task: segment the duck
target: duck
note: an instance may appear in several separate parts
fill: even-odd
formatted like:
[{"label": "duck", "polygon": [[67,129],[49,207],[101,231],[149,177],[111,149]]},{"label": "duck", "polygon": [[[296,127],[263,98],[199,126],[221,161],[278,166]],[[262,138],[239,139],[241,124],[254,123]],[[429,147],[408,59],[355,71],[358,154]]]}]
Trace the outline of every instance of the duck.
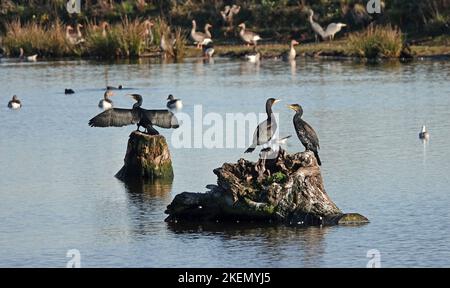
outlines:
[{"label": "duck", "polygon": [[211,39],[207,38],[202,42],[203,52],[205,58],[210,59],[213,57],[215,50],[213,45],[213,41]]},{"label": "duck", "polygon": [[113,91],[112,91],[108,89],[108,90],[105,91],[104,95],[104,99],[100,100],[98,107],[104,110],[110,109],[113,108],[113,101],[109,98],[114,95]]},{"label": "duck", "polygon": [[202,43],[205,39],[209,38],[210,40],[212,37],[212,36],[209,30],[211,27],[212,29],[212,25],[208,23],[205,26],[205,33],[196,31],[196,21],[194,20],[192,20],[192,26],[191,33],[190,35],[193,41],[197,44],[197,48],[201,48]]},{"label": "duck", "polygon": [[75,91],[73,89],[67,88],[65,90],[65,94],[67,95],[71,94],[75,94]]},{"label": "duck", "polygon": [[26,56],[25,57],[23,48],[19,48],[20,52],[19,59],[24,60],[29,62],[33,62],[37,61],[37,59],[38,55],[36,54],[30,56]]},{"label": "duck", "polygon": [[251,63],[256,63],[260,62],[261,58],[261,54],[256,48],[256,46],[255,45],[254,51],[249,53],[244,56],[247,61]]},{"label": "duck", "polygon": [[121,85],[116,86],[118,87],[112,86],[108,86],[107,85],[106,90],[122,90],[123,88],[123,86]]},{"label": "duck", "polygon": [[295,60],[296,56],[296,54],[295,45],[299,45],[299,42],[295,40],[291,40],[290,45],[290,49],[287,53],[283,54],[283,60],[286,61],[290,61]]},{"label": "duck", "polygon": [[12,98],[13,99],[9,101],[7,107],[14,110],[19,109],[22,107],[22,103],[21,102],[15,94]]},{"label": "duck", "polygon": [[183,108],[183,104],[181,99],[176,99],[171,93],[167,98],[168,102],[167,103],[167,108],[171,109],[172,110],[181,110]]},{"label": "duck", "polygon": [[257,41],[262,40],[262,38],[257,34],[251,31],[247,30],[246,31],[246,27],[245,23],[241,23],[238,27],[240,28],[240,32],[239,33],[240,37],[247,45],[248,46],[251,44],[255,46],[257,45]]},{"label": "duck", "polygon": [[419,134],[419,139],[421,139],[425,141],[428,141],[430,139],[430,135],[428,131],[427,130],[425,125],[423,125],[422,128],[421,132]]}]

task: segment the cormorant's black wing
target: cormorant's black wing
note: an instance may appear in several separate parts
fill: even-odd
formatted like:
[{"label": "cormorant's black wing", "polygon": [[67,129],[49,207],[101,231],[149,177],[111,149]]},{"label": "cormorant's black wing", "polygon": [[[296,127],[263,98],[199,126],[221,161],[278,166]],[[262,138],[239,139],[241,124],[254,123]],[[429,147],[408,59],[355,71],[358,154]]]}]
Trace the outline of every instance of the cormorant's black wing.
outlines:
[{"label": "cormorant's black wing", "polygon": [[93,118],[88,122],[91,127],[120,127],[135,124],[139,122],[139,118],[136,112],[134,114],[132,109],[113,108],[105,111],[99,114]]},{"label": "cormorant's black wing", "polygon": [[297,117],[294,117],[294,126],[298,136],[300,140],[305,147],[307,149],[311,149],[315,150],[320,149],[319,140],[317,135],[315,131],[308,123]]},{"label": "cormorant's black wing", "polygon": [[179,123],[177,118],[176,117],[171,111],[167,110],[150,110],[142,109],[142,112],[147,118],[151,123],[153,125],[163,128],[177,128],[179,127]]}]

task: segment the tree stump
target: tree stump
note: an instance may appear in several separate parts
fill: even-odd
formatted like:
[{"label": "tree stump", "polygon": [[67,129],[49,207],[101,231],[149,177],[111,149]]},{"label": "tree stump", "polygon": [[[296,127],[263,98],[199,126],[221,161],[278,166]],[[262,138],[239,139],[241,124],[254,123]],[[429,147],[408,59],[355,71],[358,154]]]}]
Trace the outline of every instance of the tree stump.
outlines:
[{"label": "tree stump", "polygon": [[213,171],[217,176],[217,185],[208,185],[209,191],[205,193],[195,193],[185,192],[176,196],[166,210],[168,222],[191,221],[265,221],[290,225],[310,226],[317,225],[357,224],[368,223],[367,218],[358,214],[345,214],[338,208],[325,191],[319,167],[313,153],[307,152],[292,154],[287,154],[284,150],[280,150],[277,158],[260,160],[256,163],[241,159],[236,163],[226,163]]},{"label": "tree stump", "polygon": [[124,165],[116,175],[117,178],[123,181],[131,179],[141,179],[145,180],[166,179],[170,180],[174,177],[171,158],[168,145],[164,136],[160,135],[151,135],[136,131],[135,131],[130,134],[124,161]]}]

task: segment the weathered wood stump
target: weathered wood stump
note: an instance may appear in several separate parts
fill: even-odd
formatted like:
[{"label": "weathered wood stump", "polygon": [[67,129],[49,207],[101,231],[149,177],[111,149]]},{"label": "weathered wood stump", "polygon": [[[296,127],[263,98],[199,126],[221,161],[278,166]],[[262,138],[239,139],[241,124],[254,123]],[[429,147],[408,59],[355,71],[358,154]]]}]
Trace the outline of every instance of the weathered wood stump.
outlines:
[{"label": "weathered wood stump", "polygon": [[133,131],[130,135],[124,161],[124,165],[116,175],[117,178],[123,181],[134,178],[137,179],[151,180],[158,179],[173,179],[173,171],[171,158],[168,145],[163,135],[151,135],[136,131]]},{"label": "weathered wood stump", "polygon": [[241,159],[235,164],[226,163],[213,171],[218,176],[217,185],[208,185],[209,191],[205,193],[193,193],[185,192],[176,196],[166,211],[168,222],[188,221],[215,221],[219,220],[244,221],[265,221],[276,222],[291,225],[326,225],[367,223],[368,219],[358,214],[344,214],[329,197],[325,191],[320,169],[312,152],[306,152],[290,155],[281,149],[277,158],[273,159],[260,160],[256,163]]}]

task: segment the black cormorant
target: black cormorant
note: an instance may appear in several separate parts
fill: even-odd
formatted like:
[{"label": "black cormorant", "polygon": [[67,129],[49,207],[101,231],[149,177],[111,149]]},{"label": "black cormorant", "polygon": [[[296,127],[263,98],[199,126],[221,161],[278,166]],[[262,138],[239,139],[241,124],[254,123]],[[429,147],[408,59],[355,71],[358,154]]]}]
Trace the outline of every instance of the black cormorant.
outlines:
[{"label": "black cormorant", "polygon": [[148,134],[153,135],[157,135],[160,133],[152,126],[157,126],[163,128],[178,128],[179,126],[177,118],[175,117],[173,113],[167,110],[148,110],[141,108],[143,100],[142,96],[138,94],[128,94],[137,101],[134,105],[132,109],[115,108],[109,109],[97,115],[88,122],[91,127],[124,127],[122,126],[137,124],[137,132],[141,126],[145,128]]},{"label": "black cormorant", "polygon": [[303,110],[301,106],[297,104],[292,104],[287,106],[296,112],[293,118],[293,123],[298,137],[303,145],[307,151],[313,151],[319,165],[321,165],[321,161],[318,154],[318,150],[320,149],[319,140],[317,135],[313,128],[306,122],[302,120]]},{"label": "black cormorant", "polygon": [[9,107],[7,108],[14,109],[18,109],[22,107],[22,106],[21,102],[16,95],[15,95],[11,98],[13,99],[9,101],[7,106]]},{"label": "black cormorant", "polygon": [[182,100],[181,99],[177,99],[171,94],[170,94],[167,99],[168,100],[167,105],[168,108],[170,109],[181,110],[183,106]]},{"label": "black cormorant", "polygon": [[114,92],[108,89],[104,94],[104,99],[100,100],[99,104],[98,105],[101,109],[105,110],[113,108],[113,102],[109,97],[113,96],[114,94]]},{"label": "black cormorant", "polygon": [[253,139],[252,144],[244,153],[251,153],[255,150],[258,145],[263,145],[270,141],[275,133],[277,126],[276,120],[273,114],[272,109],[273,105],[281,100],[270,98],[266,102],[266,107],[267,119],[259,124],[256,129],[253,135]]},{"label": "black cormorant", "polygon": [[73,94],[76,92],[74,90],[69,88],[68,90],[66,87],[65,92],[65,94]]}]

